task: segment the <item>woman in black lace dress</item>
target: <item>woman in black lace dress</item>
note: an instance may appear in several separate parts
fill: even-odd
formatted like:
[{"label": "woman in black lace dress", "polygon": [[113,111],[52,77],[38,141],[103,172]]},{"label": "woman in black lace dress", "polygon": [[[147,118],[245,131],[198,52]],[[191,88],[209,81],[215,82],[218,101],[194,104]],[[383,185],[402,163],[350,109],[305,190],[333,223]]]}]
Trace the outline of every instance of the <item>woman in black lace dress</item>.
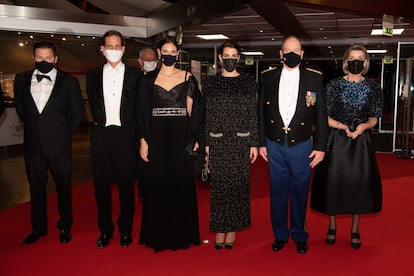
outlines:
[{"label": "woman in black lace dress", "polygon": [[365,48],[360,45],[354,45],[349,48],[344,55],[343,62],[343,70],[346,75],[333,80],[327,85],[326,94],[326,100],[330,130],[329,147],[324,160],[316,168],[312,184],[310,205],[313,210],[330,215],[329,226],[326,240],[327,244],[334,244],[336,239],[336,214],[352,214],[351,245],[354,249],[359,249],[361,245],[359,230],[359,222],[360,214],[375,213],[380,211],[382,207],[382,185],[374,151],[372,147],[369,130],[377,124],[378,117],[382,116],[383,106],[382,90],[377,82],[364,78],[363,74],[367,73],[369,66],[369,56]]},{"label": "woman in black lace dress", "polygon": [[206,153],[210,163],[211,173],[210,227],[210,231],[216,232],[215,245],[216,249],[226,248],[231,249],[236,236],[236,232],[249,227],[251,223],[250,214],[250,164],[256,160],[258,153],[258,140],[257,101],[258,87],[254,79],[249,76],[238,73],[236,69],[240,57],[239,46],[234,41],[227,41],[219,48],[219,59],[223,66],[221,73],[207,79],[203,87],[203,94],[206,102],[205,121]]},{"label": "woman in black lace dress", "polygon": [[140,88],[140,120],[139,124],[140,146],[140,156],[145,162],[146,170],[142,185],[143,211],[140,238],[140,244],[153,248],[155,252],[167,249],[185,249],[192,245],[200,245],[200,240],[196,194],[194,160],[185,149],[190,141],[194,141],[192,150],[197,151],[199,146],[198,142],[202,134],[202,107],[201,96],[195,79],[189,72],[175,68],[175,62],[178,56],[178,45],[174,39],[168,37],[159,43],[158,50],[162,65],[160,70],[148,73],[142,81]]}]

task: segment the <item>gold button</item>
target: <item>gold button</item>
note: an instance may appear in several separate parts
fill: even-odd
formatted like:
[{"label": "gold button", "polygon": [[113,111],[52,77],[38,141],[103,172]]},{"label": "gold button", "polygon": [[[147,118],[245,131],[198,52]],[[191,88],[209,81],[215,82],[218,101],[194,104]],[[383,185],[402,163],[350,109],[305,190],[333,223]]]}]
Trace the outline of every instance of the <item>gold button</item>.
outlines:
[{"label": "gold button", "polygon": [[280,139],[278,137],[277,141],[280,142]]},{"label": "gold button", "polygon": [[274,120],[269,121],[273,124],[274,122]]},{"label": "gold button", "polygon": [[301,122],[302,127],[304,125],[306,124],[303,122]]},{"label": "gold button", "polygon": [[295,143],[295,140],[293,139],[290,141],[293,143]]},{"label": "gold button", "polygon": [[268,105],[271,103],[268,101],[265,103]]}]

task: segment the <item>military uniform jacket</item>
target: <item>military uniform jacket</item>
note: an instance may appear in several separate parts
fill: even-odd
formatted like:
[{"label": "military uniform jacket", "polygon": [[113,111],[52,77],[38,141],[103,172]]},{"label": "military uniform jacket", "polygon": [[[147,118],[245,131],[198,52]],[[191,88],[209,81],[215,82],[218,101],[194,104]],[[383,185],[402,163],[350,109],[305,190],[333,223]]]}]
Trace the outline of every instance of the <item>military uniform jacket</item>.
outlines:
[{"label": "military uniform jacket", "polygon": [[326,108],[324,97],[323,81],[321,74],[309,69],[300,69],[300,75],[298,96],[296,110],[288,127],[285,127],[279,111],[279,84],[282,68],[278,68],[273,70],[269,70],[262,73],[259,100],[259,124],[260,146],[266,146],[266,138],[282,144],[286,141],[291,147],[312,137],[315,150],[326,151],[328,132],[328,124]]}]

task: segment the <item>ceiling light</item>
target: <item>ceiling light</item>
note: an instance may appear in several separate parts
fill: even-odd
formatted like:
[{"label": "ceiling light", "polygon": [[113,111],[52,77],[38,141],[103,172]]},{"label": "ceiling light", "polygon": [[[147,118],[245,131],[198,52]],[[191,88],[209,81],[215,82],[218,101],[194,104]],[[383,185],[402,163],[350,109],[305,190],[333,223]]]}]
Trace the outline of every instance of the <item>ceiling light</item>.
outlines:
[{"label": "ceiling light", "polygon": [[388,51],[385,49],[368,49],[367,52],[371,54],[384,54]]},{"label": "ceiling light", "polygon": [[215,40],[224,39],[228,39],[230,38],[222,34],[213,34],[211,35],[197,35],[197,37],[198,37],[205,40]]},{"label": "ceiling light", "polygon": [[241,52],[241,54],[248,55],[264,55],[264,53],[260,51],[243,51],[245,52]]},{"label": "ceiling light", "polygon": [[[383,29],[372,29],[371,34],[372,35],[383,35]],[[406,29],[402,28],[399,28],[401,29],[393,29],[393,35],[401,35],[404,31]]]}]

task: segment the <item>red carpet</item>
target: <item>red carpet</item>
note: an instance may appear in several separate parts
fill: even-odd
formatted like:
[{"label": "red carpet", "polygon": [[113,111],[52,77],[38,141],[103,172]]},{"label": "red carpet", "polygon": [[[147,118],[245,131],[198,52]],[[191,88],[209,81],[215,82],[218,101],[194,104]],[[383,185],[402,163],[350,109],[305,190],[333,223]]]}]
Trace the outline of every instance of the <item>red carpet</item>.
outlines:
[{"label": "red carpet", "polygon": [[[324,242],[327,225],[327,218],[309,210],[307,224],[310,235],[310,247],[307,255],[301,255],[296,252],[294,244],[290,241],[283,251],[277,252],[271,250],[272,235],[269,214],[268,182],[266,165],[262,160],[252,167],[252,227],[238,234],[234,249],[217,251],[213,248],[214,234],[208,232],[209,209],[208,202],[209,192],[208,187],[199,186],[199,208],[201,237],[211,243],[184,250],[155,253],[151,250],[137,244],[140,221],[141,205],[137,203],[133,245],[128,248],[120,248],[117,233],[108,248],[102,249],[96,248],[95,241],[99,234],[96,222],[96,209],[91,182],[73,186],[73,192],[75,223],[73,230],[73,240],[68,244],[63,245],[58,242],[58,232],[54,226],[57,218],[55,193],[49,196],[49,235],[33,245],[23,246],[20,242],[30,231],[28,203],[0,211],[0,275],[156,275],[283,275],[414,275],[412,251],[414,243],[414,161],[398,159],[393,154],[378,154],[378,160],[383,179],[384,197],[383,211],[376,215],[366,215],[361,218],[361,235],[363,246],[358,252],[349,246],[350,216],[338,217],[337,243],[333,246],[327,246]],[[114,214],[118,211],[117,192],[114,187]]]}]

